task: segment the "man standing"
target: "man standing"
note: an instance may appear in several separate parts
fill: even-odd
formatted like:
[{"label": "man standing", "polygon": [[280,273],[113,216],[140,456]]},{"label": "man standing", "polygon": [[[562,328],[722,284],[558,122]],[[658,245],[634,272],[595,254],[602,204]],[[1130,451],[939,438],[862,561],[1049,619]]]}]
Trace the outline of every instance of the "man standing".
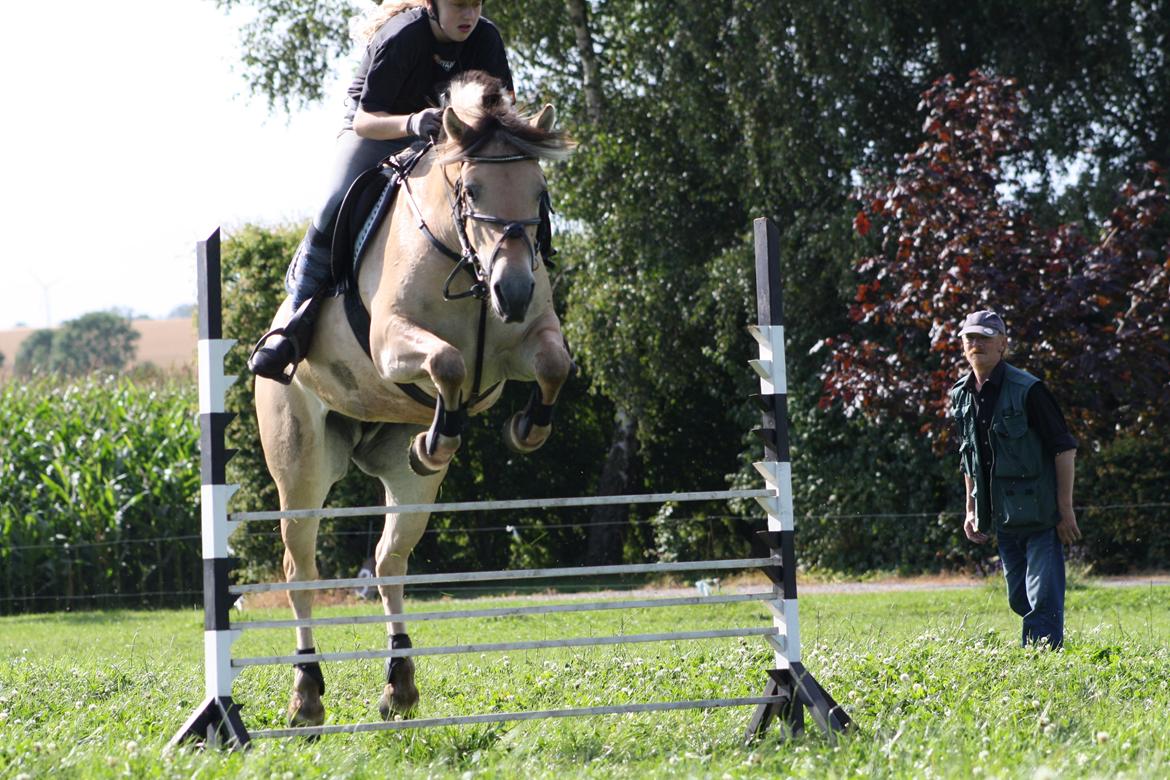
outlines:
[{"label": "man standing", "polygon": [[971,372],[958,381],[950,391],[951,411],[958,427],[966,500],[965,534],[973,543],[985,543],[993,532],[997,537],[1011,608],[1023,618],[1022,644],[1043,642],[1053,649],[1062,646],[1065,584],[1065,569],[1062,544],[1070,544],[1081,538],[1073,507],[1074,464],[1077,445],[1049,389],[1036,377],[1007,363],[1003,358],[1008,343],[1003,319],[991,310],[973,312],[965,319],[960,335]]}]

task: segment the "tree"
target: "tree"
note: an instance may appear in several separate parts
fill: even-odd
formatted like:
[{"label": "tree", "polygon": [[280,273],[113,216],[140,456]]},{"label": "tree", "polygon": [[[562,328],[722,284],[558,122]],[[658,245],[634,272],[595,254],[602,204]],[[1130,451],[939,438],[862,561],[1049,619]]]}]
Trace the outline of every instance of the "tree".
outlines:
[{"label": "tree", "polygon": [[32,332],[22,343],[14,364],[14,372],[19,376],[27,376],[37,372],[55,372],[69,376],[79,376],[99,370],[121,372],[134,358],[139,334],[126,318],[110,312],[93,312],[64,323],[58,330],[43,329]]},{"label": "tree", "polygon": [[218,7],[227,11],[245,5],[255,9],[256,15],[241,28],[241,60],[251,93],[266,98],[270,110],[279,107],[286,111],[324,99],[323,87],[336,60],[347,53],[351,46],[348,23],[359,11],[350,0],[213,0]]},{"label": "tree", "polygon": [[99,370],[120,372],[134,359],[139,334],[133,327],[129,319],[112,312],[92,312],[65,323],[53,333],[49,362],[49,369],[70,376],[78,376]]},{"label": "tree", "polygon": [[996,308],[1010,324],[1014,354],[1022,365],[1047,377],[1072,414],[1097,440],[1110,440],[1118,430],[1149,430],[1170,420],[1165,404],[1165,379],[1170,373],[1170,315],[1165,304],[1170,272],[1170,247],[1163,218],[1170,202],[1159,165],[1148,164],[1145,184],[1124,183],[1117,206],[1096,232],[1072,222],[1046,228],[1019,202],[1008,197],[1013,159],[1029,146],[1023,132],[1019,90],[1014,81],[974,72],[962,87],[948,75],[923,94],[926,141],[903,159],[894,180],[861,191],[862,209],[854,219],[859,234],[869,233],[872,219],[881,225],[880,253],[860,258],[855,265],[861,280],[850,315],[857,327],[835,339],[827,339],[826,401],[836,400],[875,415],[909,416],[938,441],[945,440],[947,392],[964,365],[956,327],[966,312],[981,308]]},{"label": "tree", "polygon": [[38,371],[48,371],[54,334],[51,329],[38,329],[27,336],[21,344],[15,359],[13,369],[16,376],[27,377]]}]

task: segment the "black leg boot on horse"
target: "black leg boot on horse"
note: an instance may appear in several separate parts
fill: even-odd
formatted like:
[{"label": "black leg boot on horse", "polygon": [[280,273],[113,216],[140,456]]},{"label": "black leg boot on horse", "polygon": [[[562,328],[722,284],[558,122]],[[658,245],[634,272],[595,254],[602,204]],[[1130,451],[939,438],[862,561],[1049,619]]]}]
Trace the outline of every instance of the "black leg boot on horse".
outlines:
[{"label": "black leg boot on horse", "polygon": [[331,251],[332,237],[311,225],[286,273],[286,286],[291,296],[292,314],[284,326],[274,328],[259,339],[248,360],[248,367],[255,375],[287,384],[291,382],[300,361],[307,355],[311,343],[316,316],[332,282]]}]

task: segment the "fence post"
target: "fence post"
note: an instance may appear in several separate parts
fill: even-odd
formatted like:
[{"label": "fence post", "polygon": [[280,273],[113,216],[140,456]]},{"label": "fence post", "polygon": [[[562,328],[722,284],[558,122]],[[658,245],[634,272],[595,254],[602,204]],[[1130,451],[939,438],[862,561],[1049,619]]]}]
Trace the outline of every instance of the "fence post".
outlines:
[{"label": "fence post", "polygon": [[850,725],[849,717],[803,666],[801,656],[794,542],[794,520],[787,418],[787,393],[784,342],[783,289],[779,263],[779,233],[774,221],[762,217],[753,221],[754,234],[758,324],[747,329],[759,344],[759,358],[749,362],[760,378],[761,393],[755,397],[762,411],[762,426],[755,431],[764,441],[764,459],[754,464],[776,496],[756,499],[768,513],[768,529],[761,532],[777,564],[764,570],[772,580],[775,599],[769,603],[779,635],[769,639],[775,652],[775,669],[769,670],[769,681],[764,695],[785,697],[780,702],[758,705],[745,736],[749,743],[763,735],[771,721],[779,715],[793,735],[803,731],[805,707],[830,739]]},{"label": "fence post", "polygon": [[197,245],[199,340],[198,344],[201,471],[201,526],[205,611],[204,644],[205,699],[171,740],[172,746],[190,739],[203,739],[210,745],[223,745],[234,749],[246,747],[251,742],[239,714],[240,706],[232,701],[232,683],[239,670],[232,669],[230,648],[241,632],[230,627],[229,574],[233,563],[228,554],[229,523],[227,505],[238,485],[226,485],[226,462],[235,453],[225,447],[224,431],[236,414],[225,411],[225,393],[237,377],[224,375],[224,357],[236,340],[222,338],[220,235],[217,228],[207,240]]}]

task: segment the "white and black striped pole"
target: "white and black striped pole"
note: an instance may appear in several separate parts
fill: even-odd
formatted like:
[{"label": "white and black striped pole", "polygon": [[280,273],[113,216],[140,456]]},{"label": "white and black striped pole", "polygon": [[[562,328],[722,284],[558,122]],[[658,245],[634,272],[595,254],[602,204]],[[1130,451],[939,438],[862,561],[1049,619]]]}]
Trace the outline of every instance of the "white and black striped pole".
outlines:
[{"label": "white and black striped pole", "polygon": [[779,233],[776,224],[764,217],[754,221],[758,324],[747,328],[759,345],[759,358],[749,362],[760,378],[761,391],[757,399],[762,410],[762,426],[755,432],[764,440],[764,459],[754,464],[776,495],[757,499],[768,514],[768,529],[762,533],[777,564],[764,570],[773,581],[774,600],[769,601],[778,635],[766,638],[773,644],[776,668],[768,672],[770,680],[764,695],[785,697],[783,701],[758,705],[747,731],[748,742],[759,738],[778,715],[794,734],[803,731],[805,707],[828,736],[847,728],[851,722],[848,716],[806,670],[801,661],[799,615],[797,598],[791,463],[789,452],[782,282],[779,265]]},{"label": "white and black striped pole", "polygon": [[220,236],[218,229],[197,246],[198,287],[198,361],[201,469],[201,525],[205,611],[204,644],[205,699],[171,740],[171,746],[192,739],[205,741],[208,746],[246,747],[250,740],[239,714],[241,706],[232,701],[232,683],[239,671],[231,665],[231,645],[241,632],[230,627],[230,610],[233,598],[229,591],[229,575],[233,562],[228,553],[229,522],[228,502],[239,486],[226,484],[226,463],[235,452],[225,447],[225,430],[236,414],[225,411],[225,393],[237,378],[224,374],[224,357],[236,341],[222,338]]}]

